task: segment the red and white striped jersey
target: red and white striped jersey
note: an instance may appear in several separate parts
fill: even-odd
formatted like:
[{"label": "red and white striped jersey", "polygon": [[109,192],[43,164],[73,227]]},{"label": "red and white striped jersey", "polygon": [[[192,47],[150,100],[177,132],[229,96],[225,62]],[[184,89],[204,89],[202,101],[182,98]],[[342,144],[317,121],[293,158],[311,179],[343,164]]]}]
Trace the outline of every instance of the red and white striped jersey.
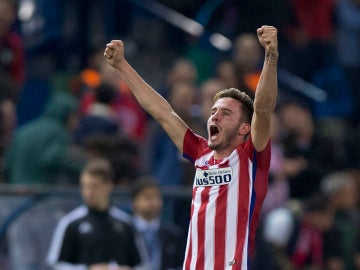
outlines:
[{"label": "red and white striped jersey", "polygon": [[183,270],[221,270],[236,269],[247,270],[250,262],[249,260],[253,246],[262,203],[266,194],[271,154],[270,142],[262,152],[256,152],[251,138],[236,149],[226,158],[220,161],[215,161],[213,151],[208,147],[205,139],[196,135],[189,129],[184,137],[184,156],[195,163],[196,170],[192,194],[191,217],[189,227],[186,252]]}]

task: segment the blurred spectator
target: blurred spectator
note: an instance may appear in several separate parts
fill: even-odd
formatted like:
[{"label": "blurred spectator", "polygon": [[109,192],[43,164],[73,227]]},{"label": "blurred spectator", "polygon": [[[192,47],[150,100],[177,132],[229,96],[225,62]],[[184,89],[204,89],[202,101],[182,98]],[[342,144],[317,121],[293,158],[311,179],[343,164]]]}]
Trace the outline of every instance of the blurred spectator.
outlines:
[{"label": "blurred spectator", "polygon": [[197,81],[197,72],[196,68],[189,60],[185,59],[178,59],[178,60],[174,62],[171,69],[169,70],[168,75],[167,82],[169,86],[171,86],[175,83],[181,81],[185,81],[195,85]]},{"label": "blurred spectator", "polygon": [[10,98],[15,102],[18,100],[19,94],[25,80],[25,52],[23,42],[21,37],[15,30],[14,25],[16,18],[16,0],[1,0],[0,3],[0,85],[3,96],[6,91],[6,96]]},{"label": "blurred spectator", "polygon": [[25,81],[26,72],[25,63],[25,51],[21,37],[15,29],[16,13],[17,9],[15,0],[1,0],[0,3],[0,90],[0,122],[0,158],[2,163],[2,157],[5,150],[13,135],[13,131],[16,125],[16,106],[19,96],[21,90]]},{"label": "blurred spectator", "polygon": [[[344,67],[351,84],[352,93],[354,98],[354,104],[360,104],[360,32],[360,0],[340,0],[336,2],[336,30],[337,52],[338,60],[341,66]],[[360,111],[359,106],[355,105],[353,117],[354,123],[360,123],[360,119],[359,115]]]},{"label": "blurred spectator", "polygon": [[218,63],[216,67],[215,76],[221,80],[222,80],[226,87],[226,88],[230,88],[235,87],[238,89],[240,89],[245,92],[251,97],[254,98],[254,92],[250,91],[252,90],[246,88],[243,80],[243,76],[242,72],[235,62],[231,60],[225,59]]},{"label": "blurred spectator", "polygon": [[293,198],[303,198],[315,192],[319,192],[319,183],[322,177],[328,172],[340,166],[339,159],[335,148],[335,144],[329,139],[321,135],[316,127],[311,111],[305,105],[298,101],[290,101],[281,105],[279,109],[279,116],[285,133],[282,139],[284,147],[285,161],[284,168],[290,184],[290,196]]},{"label": "blurred spectator", "polygon": [[331,205],[335,211],[352,213],[355,214],[359,214],[357,207],[358,200],[358,187],[354,176],[351,172],[343,171],[336,171],[327,174],[321,181],[321,188],[324,193],[330,198]]},{"label": "blurred spectator", "polygon": [[82,114],[85,115],[89,113],[90,106],[95,102],[95,92],[94,88],[98,86],[100,83],[104,83],[116,90],[114,98],[110,104],[113,112],[114,118],[116,122],[124,134],[134,139],[138,139],[142,142],[144,138],[147,127],[147,120],[145,112],[138,104],[126,84],[120,79],[115,70],[105,63],[104,58],[99,58],[97,52],[94,56],[94,60],[99,62],[93,63],[94,67],[90,67],[86,69],[80,74],[84,83],[85,89],[82,89],[83,93],[80,100],[80,109]]},{"label": "blurred spectator", "polygon": [[181,269],[185,252],[185,235],[180,227],[170,224],[166,224],[162,221],[163,199],[160,188],[156,180],[149,176],[144,176],[139,178],[132,190],[132,200],[133,224],[139,236],[139,248],[143,262],[145,262],[145,270],[152,270]]},{"label": "blurred spectator", "polygon": [[263,54],[261,46],[259,43],[256,35],[248,33],[243,33],[238,36],[235,41],[233,50],[233,54],[232,58],[240,72],[238,73],[242,75],[244,87],[252,92],[253,97],[260,77],[262,65]]},{"label": "blurred spectator", "polygon": [[[101,83],[101,76],[100,71],[103,60],[103,54],[102,49],[96,48],[92,51],[91,51],[88,57],[86,67],[84,68],[77,74],[73,77],[70,85],[70,89],[72,93],[76,96],[80,98],[92,92],[94,88],[98,87]],[[85,113],[85,108],[80,107],[81,114]],[[87,106],[89,104],[84,104]],[[79,104],[82,105],[82,103]]]},{"label": "blurred spectator", "polygon": [[[325,124],[323,128],[330,130],[328,135],[332,135],[336,139],[340,139],[339,137],[343,136],[342,132],[347,128],[339,128],[339,125],[343,124],[347,124],[352,117],[356,103],[353,97],[352,88],[348,78],[343,67],[337,63],[335,57],[329,56],[326,62],[322,66],[317,68],[317,70],[313,71],[309,81],[326,93],[326,99],[320,102],[318,101],[312,101],[312,109],[314,117],[318,119],[321,125]],[[331,131],[331,126],[335,126],[337,127]]]},{"label": "blurred spectator", "polygon": [[65,93],[56,93],[48,104],[42,116],[21,127],[17,130],[6,154],[4,168],[7,181],[13,184],[53,184],[67,182],[73,182],[76,178],[80,170],[83,163],[83,154],[75,148],[71,148],[72,144],[71,137],[77,124],[78,114],[78,106],[75,98]]},{"label": "blurred spectator", "polygon": [[85,115],[80,117],[78,125],[75,132],[75,141],[82,146],[86,138],[94,134],[118,134],[120,131],[118,124],[115,120],[115,116],[113,111],[111,105],[116,95],[116,90],[106,84],[102,83],[94,89],[94,94],[95,98],[94,103],[90,105],[89,112]]},{"label": "blurred spectator", "polygon": [[330,208],[328,199],[324,196],[320,194],[315,194],[301,204],[301,210],[298,212],[289,207],[277,208],[270,212],[266,217],[264,222],[263,235],[266,242],[270,244],[270,248],[272,252],[270,261],[273,265],[268,265],[268,269],[310,269],[319,270],[324,269],[325,263],[327,243],[324,238],[324,233],[333,225],[333,213]]},{"label": "blurred spectator", "polygon": [[15,104],[9,99],[5,99],[0,101],[0,123],[1,121],[0,128],[1,139],[0,144],[0,152],[1,154],[5,148],[6,150],[6,146],[10,143],[12,139],[13,133],[16,127],[16,111]]},{"label": "blurred spectator", "polygon": [[141,155],[138,142],[126,136],[120,135],[98,134],[93,134],[86,139],[84,143],[85,152],[88,158],[104,158],[110,161],[113,167],[115,183],[117,185],[131,185],[134,183],[134,179],[140,175],[142,171],[141,162]]},{"label": "blurred spectator", "polygon": [[322,191],[329,197],[330,205],[335,213],[335,220],[334,225],[328,236],[334,242],[336,242],[329,246],[329,252],[334,252],[333,257],[338,257],[338,260],[344,263],[344,269],[354,269],[354,262],[357,242],[360,235],[360,209],[357,208],[358,192],[357,186],[355,180],[352,175],[344,171],[331,172],[323,178],[321,182]]},{"label": "blurred spectator", "polygon": [[80,181],[81,194],[84,202],[84,204],[75,209],[63,217],[59,222],[54,232],[47,259],[48,265],[54,269],[105,269],[128,270],[140,263],[140,257],[136,246],[134,233],[130,224],[130,218],[126,213],[111,205],[110,196],[114,186],[112,172],[110,163],[105,160],[94,159],[88,162],[81,174]]},{"label": "blurred spectator", "polygon": [[[194,169],[192,165],[184,158],[161,127],[156,123],[149,140],[149,148],[150,174],[157,178],[161,186],[186,185],[192,185]],[[186,81],[178,81],[172,85],[169,94],[169,102],[173,107],[176,113],[186,121],[192,129],[196,131],[200,129],[198,119],[191,114],[191,109],[195,101],[196,90],[192,84]]]},{"label": "blurred spectator", "polygon": [[268,190],[263,204],[262,211],[265,215],[266,214],[273,209],[283,206],[286,204],[290,197],[290,188],[288,180],[285,169],[285,163],[284,148],[281,141],[282,129],[279,117],[277,113],[273,113],[272,117],[271,128],[272,129],[271,136],[271,156],[269,176],[269,181]]},{"label": "blurred spectator", "polygon": [[0,177],[0,182],[4,181],[3,180],[4,164],[3,165],[4,159],[4,154],[7,150],[10,143],[13,138],[14,133],[16,126],[17,119],[16,112],[15,104],[12,100],[7,98],[3,99],[0,98],[0,172],[1,170]]},{"label": "blurred spectator", "polygon": [[288,39],[288,46],[284,47],[282,52],[284,57],[283,66],[302,78],[309,81],[313,72],[322,67],[329,59],[332,60],[334,39],[334,20],[333,20],[335,0],[319,0],[315,2],[311,0],[291,0],[292,12],[291,20],[287,24],[284,31]]},{"label": "blurred spectator", "polygon": [[62,49],[64,38],[63,34],[64,10],[65,1],[57,0],[49,1],[34,0],[30,1],[18,1],[19,7],[19,26],[21,34],[23,38],[27,57],[28,78],[33,79],[35,78],[45,80],[56,72],[61,65],[63,61],[66,61],[69,55],[64,55]]},{"label": "blurred spectator", "polygon": [[197,70],[194,64],[190,61],[184,58],[179,58],[181,59],[178,59],[173,62],[171,67],[167,73],[166,84],[162,88],[158,90],[160,94],[165,95],[163,96],[168,96],[170,91],[171,91],[172,86],[178,82],[186,82],[194,86],[196,86],[198,77]]},{"label": "blurred spectator", "polygon": [[208,134],[207,129],[207,122],[211,112],[211,109],[213,105],[214,101],[213,99],[216,93],[226,88],[226,86],[224,82],[220,79],[213,77],[215,78],[210,78],[202,83],[200,86],[200,98],[199,103],[201,111],[201,116],[199,120],[199,125],[201,129],[199,131],[199,135],[204,136],[202,137],[207,138]]},{"label": "blurred spectator", "polygon": [[[195,168],[182,155],[165,132],[158,123],[154,123],[153,129],[150,131],[148,145],[149,145],[148,156],[149,174],[156,178],[158,182],[161,186],[193,186]],[[193,84],[186,81],[176,81],[172,86],[168,94],[168,99],[175,112],[196,132],[202,129],[198,116],[194,116],[191,111],[195,101],[196,89]],[[175,223],[184,228],[188,227],[190,207],[189,201],[182,201],[168,202],[164,210],[166,216],[173,219]]]}]

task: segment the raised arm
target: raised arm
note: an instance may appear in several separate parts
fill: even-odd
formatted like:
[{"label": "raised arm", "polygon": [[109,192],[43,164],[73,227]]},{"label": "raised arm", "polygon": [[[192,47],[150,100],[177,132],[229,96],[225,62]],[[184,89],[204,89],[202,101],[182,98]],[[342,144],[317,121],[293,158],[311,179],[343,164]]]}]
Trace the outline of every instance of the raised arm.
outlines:
[{"label": "raised arm", "polygon": [[257,29],[257,34],[260,44],[265,48],[265,58],[261,75],[255,94],[254,105],[254,113],[251,125],[251,133],[253,142],[256,150],[261,152],[265,148],[270,138],[271,124],[271,115],[274,110],[276,105],[277,91],[278,86],[277,79],[278,44],[277,37],[277,29],[271,26],[263,26]]},{"label": "raised arm", "polygon": [[173,109],[167,101],[150,86],[146,83],[127,61],[124,56],[124,46],[122,41],[118,40],[114,40],[107,44],[104,55],[108,63],[118,70],[121,78],[127,83],[135,97],[144,110],[146,111],[161,125],[180,151],[182,152],[183,148],[183,139],[188,127],[180,117],[175,113]]}]

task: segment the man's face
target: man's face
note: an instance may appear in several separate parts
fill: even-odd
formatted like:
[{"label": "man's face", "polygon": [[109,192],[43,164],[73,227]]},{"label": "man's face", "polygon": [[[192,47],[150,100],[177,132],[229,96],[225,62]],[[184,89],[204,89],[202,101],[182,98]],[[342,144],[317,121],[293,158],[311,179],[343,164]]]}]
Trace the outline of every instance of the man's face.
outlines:
[{"label": "man's face", "polygon": [[343,185],[337,192],[335,196],[335,200],[333,200],[337,203],[337,207],[341,209],[342,210],[347,210],[356,208],[357,201],[358,199],[358,192],[357,187],[355,181],[350,181]]},{"label": "man's face", "polygon": [[172,92],[171,90],[170,102],[172,106],[176,112],[178,114],[182,117],[189,117],[189,116],[192,104],[193,105],[195,97],[195,88],[190,85],[191,84],[182,83],[178,83],[173,86]]},{"label": "man's face", "polygon": [[320,231],[325,231],[329,229],[332,225],[333,223],[334,215],[332,211],[328,210],[325,210],[321,211],[317,211],[309,214],[310,218],[311,216],[313,226]]},{"label": "man's face", "polygon": [[147,220],[151,220],[159,217],[160,214],[162,209],[163,203],[162,197],[161,193],[159,189],[155,187],[147,187],[142,190],[135,198],[133,202],[133,208],[134,212],[142,217]]},{"label": "man's face", "polygon": [[246,124],[241,122],[242,117],[242,113],[241,104],[236,100],[232,98],[227,97],[225,98],[221,98],[216,101],[211,110],[211,114],[208,120],[207,126],[208,130],[208,145],[211,149],[216,150],[220,150],[229,147],[239,136],[245,135],[240,132],[242,125]]},{"label": "man's face", "polygon": [[282,123],[285,129],[292,133],[296,134],[297,135],[305,134],[309,133],[309,130],[311,130],[313,126],[312,118],[310,112],[300,106],[291,104],[282,109],[280,115]]},{"label": "man's face", "polygon": [[108,206],[110,195],[112,189],[112,185],[111,181],[106,181],[98,176],[91,175],[87,173],[82,173],[80,181],[80,185],[81,193],[83,200],[88,207],[99,210],[105,210]]}]

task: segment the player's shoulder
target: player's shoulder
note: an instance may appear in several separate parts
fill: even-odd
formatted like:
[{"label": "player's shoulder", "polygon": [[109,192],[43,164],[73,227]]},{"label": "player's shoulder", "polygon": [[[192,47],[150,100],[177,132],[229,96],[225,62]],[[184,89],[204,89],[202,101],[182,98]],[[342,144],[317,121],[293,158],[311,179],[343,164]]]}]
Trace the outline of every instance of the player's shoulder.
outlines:
[{"label": "player's shoulder", "polygon": [[74,209],[60,218],[58,222],[58,228],[63,228],[63,229],[68,227],[75,226],[75,225],[86,217],[89,211],[87,207],[84,205],[82,205]]},{"label": "player's shoulder", "polygon": [[108,211],[110,216],[112,216],[115,220],[126,223],[126,224],[131,225],[132,221],[132,218],[130,214],[119,208],[115,206],[111,206]]},{"label": "player's shoulder", "polygon": [[242,149],[252,155],[255,153],[263,155],[270,155],[271,153],[271,141],[269,137],[269,139],[265,147],[265,148],[260,151],[256,150],[255,146],[252,139],[251,134],[250,135],[245,142],[239,145],[238,149]]},{"label": "player's shoulder", "polygon": [[208,147],[207,140],[203,137],[197,134],[192,130],[190,129],[189,128],[185,134],[184,140],[183,155],[184,157],[192,162],[194,162],[202,156],[211,151],[212,150]]},{"label": "player's shoulder", "polygon": [[207,147],[207,140],[202,136],[196,133],[192,129],[188,128],[185,134],[184,140],[186,140],[197,141],[195,142],[201,145],[206,145]]}]

